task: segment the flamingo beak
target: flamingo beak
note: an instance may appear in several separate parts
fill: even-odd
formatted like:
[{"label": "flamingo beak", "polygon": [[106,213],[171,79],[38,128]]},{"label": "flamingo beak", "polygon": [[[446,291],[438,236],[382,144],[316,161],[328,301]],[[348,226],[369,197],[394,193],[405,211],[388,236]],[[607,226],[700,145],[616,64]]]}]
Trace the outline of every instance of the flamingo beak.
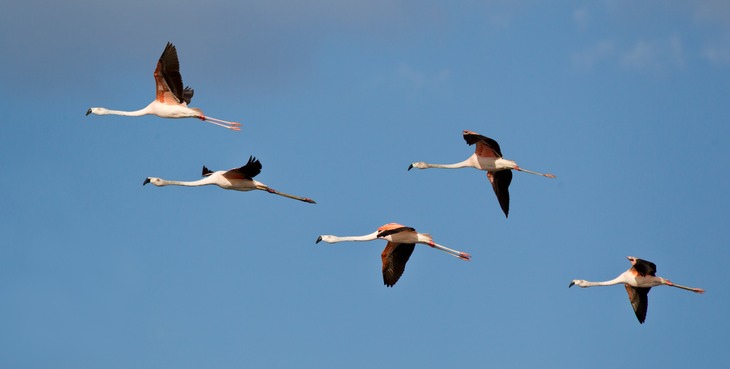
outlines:
[{"label": "flamingo beak", "polygon": [[322,241],[322,236],[319,236],[316,241],[315,243],[318,243]]},{"label": "flamingo beak", "polygon": [[569,283],[569,288],[573,286],[574,284],[575,286],[575,282],[571,281],[570,285]]},{"label": "flamingo beak", "polygon": [[86,117],[87,116],[92,113],[92,110],[90,109],[88,109],[86,113]]},{"label": "flamingo beak", "polygon": [[149,177],[145,179],[143,183],[143,186],[149,183],[150,183],[150,179]]},{"label": "flamingo beak", "polygon": [[409,171],[413,168],[413,166],[411,163],[408,168],[408,172]]}]

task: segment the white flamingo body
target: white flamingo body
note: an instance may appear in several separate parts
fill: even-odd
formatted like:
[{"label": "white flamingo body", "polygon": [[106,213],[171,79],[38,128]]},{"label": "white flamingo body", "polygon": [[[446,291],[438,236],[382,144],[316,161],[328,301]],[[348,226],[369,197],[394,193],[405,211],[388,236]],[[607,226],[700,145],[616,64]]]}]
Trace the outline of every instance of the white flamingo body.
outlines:
[{"label": "white flamingo body", "polygon": [[410,164],[408,170],[413,168],[422,169],[433,168],[450,169],[454,169],[470,167],[487,172],[487,176],[492,186],[501,208],[507,218],[509,211],[509,186],[512,180],[512,174],[511,170],[515,170],[538,175],[550,178],[555,178],[554,174],[545,174],[524,169],[518,166],[516,162],[503,158],[499,144],[494,140],[490,138],[468,130],[463,130],[463,137],[468,145],[475,145],[475,152],[468,158],[464,161],[452,164],[436,164],[421,162],[415,162]]},{"label": "white flamingo body", "polygon": [[704,289],[698,288],[688,287],[676,284],[664,278],[656,276],[656,265],[651,262],[628,255],[627,259],[632,263],[632,267],[615,278],[608,281],[594,282],[578,279],[571,281],[569,287],[576,285],[583,288],[598,286],[610,286],[620,284],[624,285],[636,316],[640,323],[643,324],[645,320],[648,308],[648,294],[651,288],[656,286],[665,285],[691,291],[697,293],[704,293]]},{"label": "white flamingo body", "polygon": [[395,284],[404,272],[405,266],[415,248],[415,244],[424,244],[464,260],[470,260],[471,256],[469,254],[448,248],[442,245],[435,243],[429,234],[416,232],[414,228],[404,226],[397,223],[389,223],[378,228],[378,230],[372,233],[360,236],[347,236],[343,237],[331,235],[322,235],[317,238],[316,243],[323,241],[329,243],[333,243],[349,241],[362,242],[378,239],[383,239],[389,241],[381,254],[383,279],[386,286],[391,287]]},{"label": "white flamingo body", "polygon": [[210,117],[206,117],[200,109],[188,107],[194,93],[193,89],[187,87],[183,88],[182,78],[179,71],[179,64],[176,47],[168,42],[158,62],[154,75],[156,86],[156,96],[155,100],[142,109],[133,111],[114,110],[98,107],[89,108],[86,114],[132,116],[154,115],[164,118],[197,118],[216,125],[233,130],[240,130],[240,123],[227,121]]},{"label": "white flamingo body", "polygon": [[275,190],[264,184],[253,179],[257,175],[260,173],[262,166],[259,160],[250,157],[246,165],[226,171],[210,171],[204,165],[202,173],[205,178],[195,181],[183,181],[167,180],[156,177],[148,177],[144,180],[143,185],[150,183],[158,187],[173,185],[177,186],[196,187],[210,185],[214,185],[227,190],[245,191],[260,190],[285,197],[309,203],[317,203],[310,198],[295,196]]}]

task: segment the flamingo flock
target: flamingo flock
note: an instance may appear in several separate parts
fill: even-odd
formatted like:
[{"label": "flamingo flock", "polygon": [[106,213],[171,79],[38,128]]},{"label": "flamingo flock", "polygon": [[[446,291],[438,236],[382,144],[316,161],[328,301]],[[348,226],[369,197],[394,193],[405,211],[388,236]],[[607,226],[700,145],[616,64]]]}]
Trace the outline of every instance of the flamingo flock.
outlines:
[{"label": "flamingo flock", "polygon": [[[100,107],[89,108],[85,114],[133,116],[154,115],[164,118],[193,118],[235,131],[240,131],[240,123],[210,117],[203,114],[202,110],[188,107],[194,94],[193,88],[183,85],[176,46],[168,42],[158,60],[154,75],[156,90],[155,99],[144,108],[134,111],[113,110]],[[346,236],[320,235],[315,242],[335,243],[349,241],[361,242],[382,239],[388,242],[381,254],[383,283],[386,287],[393,287],[405,272],[405,267],[417,244],[425,245],[465,261],[471,260],[470,254],[443,246],[434,242],[430,234],[417,232],[414,228],[395,223],[387,223],[371,233],[360,236]],[[509,217],[510,203],[509,187],[513,177],[512,171],[518,171],[550,178],[557,178],[553,174],[536,172],[522,168],[514,161],[505,159],[496,140],[465,129],[462,134],[467,144],[475,146],[475,152],[465,160],[451,164],[434,164],[423,162],[412,162],[407,170],[435,168],[447,169],[470,168],[485,171],[504,216]],[[575,285],[584,288],[598,286],[624,285],[636,316],[641,324],[645,322],[648,306],[648,293],[652,287],[664,285],[704,294],[704,289],[682,286],[656,275],[656,264],[630,255],[631,268],[612,280],[601,282],[591,282],[580,279],[571,280],[570,287]],[[259,190],[299,201],[316,204],[311,198],[292,195],[278,191],[253,179],[261,172],[262,163],[251,155],[246,165],[228,170],[212,171],[203,166],[201,179],[193,181],[182,181],[168,180],[156,177],[147,177],[142,185],[150,183],[158,187],[171,186],[197,187],[212,185],[228,190],[243,191]]]}]

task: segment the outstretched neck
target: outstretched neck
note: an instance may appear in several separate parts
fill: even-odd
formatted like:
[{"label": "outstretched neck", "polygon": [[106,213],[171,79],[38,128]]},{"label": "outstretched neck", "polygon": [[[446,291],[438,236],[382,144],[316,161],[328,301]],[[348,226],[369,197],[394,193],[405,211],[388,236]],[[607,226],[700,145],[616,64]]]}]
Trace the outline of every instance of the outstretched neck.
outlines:
[{"label": "outstretched neck", "polygon": [[91,108],[91,112],[98,115],[109,115],[132,116],[141,116],[146,115],[151,113],[150,104],[144,108],[139,110],[132,111],[128,111],[114,110],[103,108]]},{"label": "outstretched neck", "polygon": [[179,186],[195,187],[213,184],[209,178],[211,177],[207,177],[196,181],[183,181],[167,180],[161,179],[158,186],[166,186],[170,185]]},{"label": "outstretched neck", "polygon": [[377,238],[378,233],[377,231],[370,234],[365,235],[361,236],[347,236],[343,237],[333,236],[330,238],[329,242],[334,243],[334,242],[355,241],[369,241],[373,240]]},{"label": "outstretched neck", "polygon": [[422,163],[415,163],[411,166],[421,169],[431,168],[450,169],[455,169],[469,167],[475,167],[472,157],[460,162],[451,164],[444,164]]},{"label": "outstretched neck", "polygon": [[613,285],[625,283],[625,281],[622,277],[624,276],[620,276],[612,280],[606,281],[600,281],[596,282],[586,281],[582,287],[604,286],[611,286]]},{"label": "outstretched neck", "polygon": [[427,168],[428,167],[431,168],[452,169],[456,169],[460,168],[469,167],[471,166],[469,162],[470,161],[465,161],[461,162],[452,164],[428,164]]}]

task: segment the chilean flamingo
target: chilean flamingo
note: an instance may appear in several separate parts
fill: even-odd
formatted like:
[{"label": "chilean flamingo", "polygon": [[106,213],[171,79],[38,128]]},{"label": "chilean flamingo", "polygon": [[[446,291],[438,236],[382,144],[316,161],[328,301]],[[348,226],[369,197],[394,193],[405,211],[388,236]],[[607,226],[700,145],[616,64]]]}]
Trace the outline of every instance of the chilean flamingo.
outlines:
[{"label": "chilean flamingo", "polygon": [[524,169],[520,167],[513,161],[504,159],[498,143],[494,140],[471,131],[463,130],[463,137],[468,145],[476,144],[476,149],[474,154],[465,160],[461,162],[453,164],[431,164],[423,162],[415,162],[410,165],[408,169],[416,168],[420,169],[435,168],[454,169],[458,168],[471,167],[481,170],[487,171],[487,176],[491,184],[499,202],[500,206],[507,218],[508,216],[510,199],[508,189],[512,179],[512,174],[511,170],[515,170],[538,175],[550,178],[556,178],[553,174],[545,174]]},{"label": "chilean flamingo", "polygon": [[140,116],[150,114],[165,118],[197,118],[216,125],[236,131],[240,130],[241,123],[227,121],[205,116],[201,109],[188,107],[194,93],[193,89],[189,87],[183,88],[182,78],[179,69],[178,55],[174,45],[168,42],[157,64],[154,74],[156,85],[156,99],[144,108],[136,111],[120,111],[97,107],[89,108],[86,114],[106,115],[110,114],[126,116]]},{"label": "chilean flamingo", "polygon": [[252,179],[261,172],[262,166],[259,160],[251,156],[246,165],[226,171],[211,171],[203,165],[202,171],[203,179],[190,182],[166,180],[154,177],[148,177],[144,180],[143,185],[150,183],[159,187],[170,185],[185,186],[195,187],[196,186],[215,185],[224,189],[241,191],[262,190],[274,194],[309,203],[317,203],[309,198],[300,197],[280,192],[275,190],[260,182]]},{"label": "chilean flamingo", "polygon": [[429,234],[419,233],[413,228],[404,226],[396,223],[390,223],[379,227],[376,232],[361,236],[340,237],[331,235],[322,235],[317,238],[316,243],[323,241],[329,243],[333,243],[345,241],[368,241],[378,239],[384,239],[388,241],[386,246],[381,255],[383,279],[386,286],[391,287],[396,283],[404,272],[405,266],[415,248],[416,243],[424,244],[447,253],[463,260],[470,260],[471,256],[469,254],[451,249],[435,243]]},{"label": "chilean flamingo", "polygon": [[651,288],[655,286],[665,285],[687,290],[697,293],[704,293],[705,291],[700,288],[693,288],[675,284],[668,280],[661,277],[656,277],[656,265],[651,262],[631,256],[626,257],[631,262],[632,267],[613,280],[601,282],[591,282],[584,280],[573,280],[569,285],[569,287],[576,285],[583,288],[597,286],[607,286],[619,284],[624,284],[630,301],[636,315],[641,325],[645,321],[648,305],[648,294]]}]

